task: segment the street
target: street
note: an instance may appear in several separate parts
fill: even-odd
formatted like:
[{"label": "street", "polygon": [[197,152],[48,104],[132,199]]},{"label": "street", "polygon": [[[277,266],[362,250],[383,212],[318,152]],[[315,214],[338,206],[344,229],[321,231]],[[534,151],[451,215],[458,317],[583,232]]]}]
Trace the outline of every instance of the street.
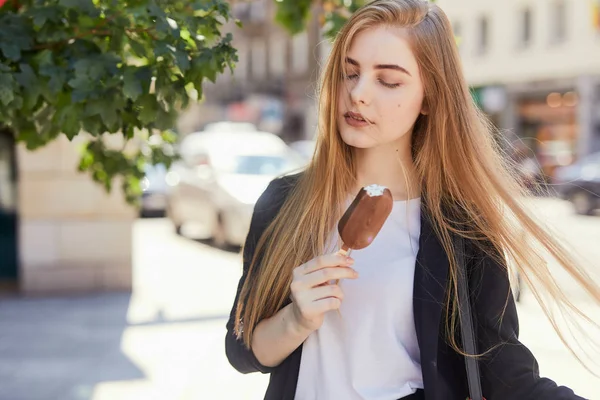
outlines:
[{"label": "street", "polygon": [[[105,294],[67,298],[11,299],[0,302],[0,400],[61,400],[80,399],[101,400],[140,399],[173,400],[262,399],[268,378],[257,374],[243,376],[230,367],[224,353],[225,325],[241,271],[241,259],[238,252],[217,250],[206,243],[176,236],[169,221],[165,219],[137,220],[134,230],[134,273],[135,285],[133,294]],[[522,340],[538,358],[542,374],[573,388],[579,395],[600,400],[600,379],[590,374],[564,348],[537,306],[531,292],[525,288],[519,308]],[[531,207],[571,243],[584,259],[596,262],[596,278],[600,269],[600,217],[582,217],[573,215],[569,204],[554,199],[535,199]],[[585,308],[590,302],[567,284],[571,300]],[[600,316],[596,308],[593,316],[597,321]]]}]

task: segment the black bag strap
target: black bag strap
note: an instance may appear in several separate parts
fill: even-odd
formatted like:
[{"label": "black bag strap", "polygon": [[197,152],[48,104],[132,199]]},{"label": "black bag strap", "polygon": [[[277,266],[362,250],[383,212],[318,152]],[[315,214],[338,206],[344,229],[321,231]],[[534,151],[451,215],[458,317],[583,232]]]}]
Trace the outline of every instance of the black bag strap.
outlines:
[{"label": "black bag strap", "polygon": [[[458,282],[458,296],[460,311],[460,321],[463,350],[468,354],[473,355],[478,354],[477,349],[473,324],[467,274],[467,266],[465,258],[465,248],[464,239],[456,234],[455,246],[455,250],[457,262]],[[465,357],[466,369],[470,396],[471,400],[483,400],[481,385],[481,381],[478,360],[473,357]]]}]

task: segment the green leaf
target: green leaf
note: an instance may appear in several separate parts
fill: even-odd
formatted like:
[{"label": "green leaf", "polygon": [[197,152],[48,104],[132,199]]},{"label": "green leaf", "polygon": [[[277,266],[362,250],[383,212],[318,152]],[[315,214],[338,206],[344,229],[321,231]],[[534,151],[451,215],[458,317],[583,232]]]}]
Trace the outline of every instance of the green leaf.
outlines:
[{"label": "green leaf", "polygon": [[0,73],[0,101],[4,106],[8,106],[15,98],[14,93],[14,80],[12,76],[6,73]]},{"label": "green leaf", "polygon": [[275,20],[285,28],[293,35],[303,31],[310,15],[310,8],[313,0],[295,0],[293,1],[282,1],[277,3],[277,8]]},{"label": "green leaf", "polygon": [[155,120],[158,109],[158,103],[155,97],[151,95],[145,95],[141,97],[139,102],[140,108],[139,118],[142,123],[147,124],[151,123]]},{"label": "green leaf", "polygon": [[17,139],[21,141],[26,141],[32,143],[40,142],[39,141],[38,133],[35,124],[31,121],[26,121],[28,120],[20,122],[16,130],[17,134]]},{"label": "green leaf", "polygon": [[16,94],[13,97],[12,104],[10,105],[16,109],[22,109],[23,105],[23,98],[20,96]]},{"label": "green leaf", "polygon": [[59,0],[59,5],[63,6],[63,7],[75,9],[88,14],[96,17],[100,15],[99,10],[97,10],[92,0]]},{"label": "green leaf", "polygon": [[73,110],[69,110],[69,112],[65,116],[62,125],[62,130],[68,138],[69,140],[73,140],[73,139],[80,131],[81,126],[79,118],[77,113]]},{"label": "green leaf", "polygon": [[136,75],[138,69],[134,69],[128,68],[124,75],[124,83],[123,92],[126,97],[134,101],[143,93],[142,86],[141,82]]},{"label": "green leaf", "polygon": [[46,49],[41,51],[33,57],[39,66],[40,67],[46,66],[55,64],[54,63],[53,58],[53,54],[51,50]]},{"label": "green leaf", "polygon": [[57,6],[48,5],[38,8],[32,8],[30,11],[34,25],[35,29],[39,30],[44,27],[47,22],[54,22],[59,21],[61,16],[60,10]]},{"label": "green leaf", "polygon": [[96,116],[92,116],[94,117],[85,118],[82,122],[83,129],[89,133],[95,136],[97,136],[104,132],[102,132],[102,127],[101,120]]},{"label": "green leaf", "polygon": [[175,53],[175,58],[179,67],[182,72],[189,70],[190,66],[190,62],[188,54],[186,52],[179,50],[178,49]]},{"label": "green leaf", "polygon": [[129,44],[134,55],[141,58],[145,58],[147,55],[147,51],[145,46],[141,43],[135,40],[131,39],[129,39],[128,44]]},{"label": "green leaf", "polygon": [[98,20],[87,15],[83,14],[84,15],[79,15],[77,19],[77,25],[80,29],[85,28],[83,29],[88,29],[95,28],[98,24]]},{"label": "green leaf", "polygon": [[145,94],[149,93],[153,75],[153,72],[151,68],[147,66],[137,68],[135,75],[139,82],[142,88],[142,93]]},{"label": "green leaf", "polygon": [[116,112],[115,108],[110,106],[106,104],[101,113],[101,116],[104,123],[111,131],[114,127],[117,122],[118,118],[117,112]]},{"label": "green leaf", "polygon": [[79,75],[69,80],[68,83],[69,86],[74,89],[83,89],[88,88],[92,86],[92,81],[88,76],[84,75]]},{"label": "green leaf", "polygon": [[52,93],[57,94],[65,89],[64,88],[64,87],[66,79],[66,75],[65,71],[57,69],[54,74],[52,74],[48,83],[48,87]]},{"label": "green leaf", "polygon": [[20,47],[12,43],[8,42],[0,42],[0,50],[6,58],[15,62],[19,61],[21,57],[21,51]]},{"label": "green leaf", "polygon": [[84,116],[88,116],[101,115],[102,111],[105,106],[105,102],[101,100],[97,100],[99,101],[90,101],[85,105],[84,112]]},{"label": "green leaf", "polygon": [[37,77],[30,65],[21,63],[19,66],[20,71],[14,75],[18,83],[25,88],[30,89],[35,86],[37,81]]}]

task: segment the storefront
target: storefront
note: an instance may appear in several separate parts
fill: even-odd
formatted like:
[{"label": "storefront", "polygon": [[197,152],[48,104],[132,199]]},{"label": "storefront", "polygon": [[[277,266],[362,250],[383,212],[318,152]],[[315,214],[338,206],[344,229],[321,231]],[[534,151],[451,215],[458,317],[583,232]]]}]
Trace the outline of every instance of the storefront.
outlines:
[{"label": "storefront", "polygon": [[518,130],[521,141],[537,159],[544,177],[549,178],[553,177],[556,168],[569,165],[575,161],[578,156],[579,130],[578,115],[579,96],[574,90],[563,90],[534,95],[524,96],[518,100],[517,109],[519,121]]}]

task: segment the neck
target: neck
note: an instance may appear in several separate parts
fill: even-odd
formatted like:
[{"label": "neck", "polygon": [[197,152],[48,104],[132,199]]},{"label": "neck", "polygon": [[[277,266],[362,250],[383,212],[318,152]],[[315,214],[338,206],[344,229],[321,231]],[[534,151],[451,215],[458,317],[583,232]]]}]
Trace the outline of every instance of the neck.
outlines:
[{"label": "neck", "polygon": [[418,197],[420,196],[420,187],[411,154],[410,147],[410,140],[405,146],[400,143],[393,143],[366,149],[355,148],[357,175],[355,193],[361,188],[372,184],[376,184],[386,186],[391,192],[394,200],[406,200]]}]

